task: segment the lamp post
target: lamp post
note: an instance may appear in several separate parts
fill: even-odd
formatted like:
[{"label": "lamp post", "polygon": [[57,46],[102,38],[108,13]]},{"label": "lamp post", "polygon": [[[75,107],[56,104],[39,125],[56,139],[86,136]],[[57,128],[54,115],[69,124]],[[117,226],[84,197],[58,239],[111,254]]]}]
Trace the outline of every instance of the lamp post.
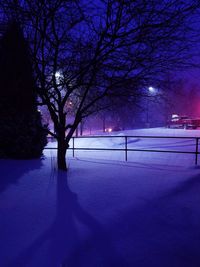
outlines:
[{"label": "lamp post", "polygon": [[146,114],[146,127],[148,128],[150,127],[149,116],[149,111],[150,97],[151,97],[156,93],[156,89],[154,87],[150,86],[151,87],[148,87],[147,95]]}]

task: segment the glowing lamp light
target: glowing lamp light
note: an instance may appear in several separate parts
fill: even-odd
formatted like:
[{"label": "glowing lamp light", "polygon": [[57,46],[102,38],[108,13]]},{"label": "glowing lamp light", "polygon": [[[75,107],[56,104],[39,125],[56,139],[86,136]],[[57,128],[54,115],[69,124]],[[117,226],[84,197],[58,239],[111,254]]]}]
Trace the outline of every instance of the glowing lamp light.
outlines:
[{"label": "glowing lamp light", "polygon": [[62,73],[60,71],[56,71],[55,76],[56,82],[58,85],[61,81],[61,80],[63,77]]},{"label": "glowing lamp light", "polygon": [[61,74],[58,70],[55,74],[56,79],[62,78],[61,77],[62,75]]},{"label": "glowing lamp light", "polygon": [[107,128],[106,127],[105,132],[112,132],[113,129],[111,128]]},{"label": "glowing lamp light", "polygon": [[155,88],[151,86],[148,88],[148,89],[150,93],[154,93],[155,92]]}]

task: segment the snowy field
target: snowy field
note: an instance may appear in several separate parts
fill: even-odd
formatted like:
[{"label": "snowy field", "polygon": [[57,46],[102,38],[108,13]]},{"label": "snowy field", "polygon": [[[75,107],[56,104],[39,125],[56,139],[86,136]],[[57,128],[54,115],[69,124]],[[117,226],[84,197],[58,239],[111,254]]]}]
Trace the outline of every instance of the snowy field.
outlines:
[{"label": "snowy field", "polygon": [[[82,159],[99,159],[125,161],[125,151],[117,151],[117,149],[125,149],[125,136],[135,136],[133,137],[128,137],[127,142],[127,149],[146,150],[170,151],[187,152],[195,152],[196,146],[196,141],[194,137],[200,137],[200,130],[186,130],[178,129],[156,128],[148,129],[129,130],[122,132],[114,132],[110,134],[106,134],[102,135],[97,138],[86,137],[74,139],[74,147],[83,149],[86,148],[95,149],[93,148],[102,149],[116,149],[115,151],[107,150],[108,151],[99,150],[95,151],[83,150],[75,150],[75,158]],[[161,153],[130,151],[128,151],[128,162],[149,163],[171,164],[186,165],[190,166],[190,165],[195,163],[195,154],[181,154]],[[56,148],[58,143],[51,141],[47,146],[47,148]],[[45,153],[52,157],[57,152],[54,150],[47,150]],[[165,137],[167,138],[144,138],[150,136],[161,137]],[[73,147],[73,143],[71,140],[70,147],[71,149]],[[68,153],[72,157],[72,152],[70,149]],[[167,137],[174,137],[173,139]]]},{"label": "snowy field", "polygon": [[[198,167],[194,165],[194,155],[147,152],[128,152],[128,162],[124,162],[124,152],[110,151],[75,151],[75,158],[72,158],[72,151],[68,153],[69,173],[55,171],[55,150],[44,150],[44,159],[38,160],[19,161],[13,160],[0,160],[0,267],[7,267],[152,267],[200,267],[200,229],[199,225],[200,219],[200,158]],[[183,136],[187,137],[200,136],[200,130],[177,130],[160,128],[128,131],[122,133],[116,132],[119,138],[75,139],[75,147],[118,148],[124,147],[124,135],[175,136]],[[138,137],[128,139],[128,148],[167,150],[194,151],[196,142],[192,139],[145,139]],[[47,147],[56,147],[56,143],[50,142]]]}]

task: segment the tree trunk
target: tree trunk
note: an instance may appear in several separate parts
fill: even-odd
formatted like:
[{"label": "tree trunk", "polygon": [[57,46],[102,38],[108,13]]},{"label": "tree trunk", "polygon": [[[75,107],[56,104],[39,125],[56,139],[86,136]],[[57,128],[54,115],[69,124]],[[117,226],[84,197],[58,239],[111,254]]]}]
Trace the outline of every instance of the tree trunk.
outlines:
[{"label": "tree trunk", "polygon": [[102,120],[103,124],[102,127],[103,125],[103,132],[106,132],[106,119],[104,115]]},{"label": "tree trunk", "polygon": [[75,131],[76,131],[76,137],[78,137],[78,125]]},{"label": "tree trunk", "polygon": [[57,155],[57,159],[58,169],[60,170],[64,170],[66,171],[67,170],[66,157],[65,159],[66,155],[67,148],[66,141],[64,140],[58,140],[58,146]]},{"label": "tree trunk", "polygon": [[84,125],[83,121],[81,121],[80,126],[80,134],[82,137],[83,133],[83,123]]}]

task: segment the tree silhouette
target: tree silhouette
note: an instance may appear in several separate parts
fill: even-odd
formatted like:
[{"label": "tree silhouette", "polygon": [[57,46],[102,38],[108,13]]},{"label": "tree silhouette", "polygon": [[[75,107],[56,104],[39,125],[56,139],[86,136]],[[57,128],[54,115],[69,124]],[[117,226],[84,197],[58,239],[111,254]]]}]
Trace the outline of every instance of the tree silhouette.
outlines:
[{"label": "tree silhouette", "polygon": [[35,83],[33,78],[31,62],[29,56],[29,50],[22,31],[16,22],[11,22],[8,27],[0,42],[0,157],[21,158],[33,158],[41,156],[43,148],[46,144],[46,135],[44,127],[42,126],[40,113],[37,109],[37,99]]},{"label": "tree silhouette", "polygon": [[[191,30],[194,24],[195,15],[199,6],[198,1],[167,0],[163,1],[147,1],[141,0],[131,1],[105,0],[93,1],[66,1],[62,0],[46,1],[35,0],[17,1],[1,0],[0,8],[7,17],[11,15],[19,20],[23,26],[29,39],[38,89],[43,104],[47,106],[53,122],[55,131],[50,134],[58,140],[57,156],[59,169],[67,170],[66,153],[71,139],[82,120],[94,113],[98,112],[107,107],[107,98],[112,97],[137,97],[143,95],[144,88],[152,84],[156,85],[164,73],[173,70],[182,69],[186,64],[186,60],[191,61],[192,57],[188,53],[188,49],[195,40]],[[71,108],[67,110],[65,105],[72,101],[74,114],[73,121],[70,120]]]}]

